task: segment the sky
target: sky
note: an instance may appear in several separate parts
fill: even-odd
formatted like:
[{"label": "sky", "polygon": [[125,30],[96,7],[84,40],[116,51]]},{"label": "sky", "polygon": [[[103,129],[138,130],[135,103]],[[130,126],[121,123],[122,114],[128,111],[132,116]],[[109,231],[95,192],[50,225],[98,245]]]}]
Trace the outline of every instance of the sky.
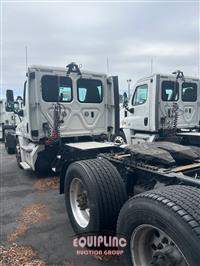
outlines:
[{"label": "sky", "polygon": [[21,95],[26,71],[25,47],[27,47],[28,65],[37,64],[65,67],[70,62],[81,64],[83,69],[108,73],[110,75],[119,75],[120,93],[127,89],[127,80],[131,78],[131,88],[138,79],[155,72],[170,73],[178,69],[182,70],[185,75],[199,77],[200,47],[200,5],[198,1],[142,1],[132,2],[128,1],[114,2],[56,1],[8,1],[1,0],[1,75],[0,94],[5,95],[5,89],[13,89],[16,96]]}]

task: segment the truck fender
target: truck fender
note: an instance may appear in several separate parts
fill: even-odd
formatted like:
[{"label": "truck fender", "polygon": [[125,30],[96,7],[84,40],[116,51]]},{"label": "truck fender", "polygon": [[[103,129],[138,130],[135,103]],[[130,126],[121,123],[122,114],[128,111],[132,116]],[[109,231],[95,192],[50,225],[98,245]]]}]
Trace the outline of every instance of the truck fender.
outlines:
[{"label": "truck fender", "polygon": [[61,171],[60,172],[60,194],[64,194],[65,190],[64,192],[65,188],[64,190],[65,181],[65,177],[67,169],[72,162],[68,163],[70,162],[65,162],[62,167]]}]

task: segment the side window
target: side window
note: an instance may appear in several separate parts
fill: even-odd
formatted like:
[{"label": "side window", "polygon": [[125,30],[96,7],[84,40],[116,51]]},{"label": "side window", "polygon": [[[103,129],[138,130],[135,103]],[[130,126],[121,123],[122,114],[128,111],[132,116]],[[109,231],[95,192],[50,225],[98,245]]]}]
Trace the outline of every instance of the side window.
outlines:
[{"label": "side window", "polygon": [[80,102],[84,102],[85,100],[87,89],[85,88],[79,88],[79,100]]},{"label": "side window", "polygon": [[42,97],[44,101],[49,102],[58,102],[56,101],[65,102],[71,102],[73,98],[72,91],[72,81],[71,79],[67,77],[63,77],[48,75],[44,75],[41,80],[42,86]]},{"label": "side window", "polygon": [[72,99],[72,91],[71,87],[65,87],[59,86],[59,97],[60,101],[65,102],[70,102]]},{"label": "side window", "polygon": [[196,83],[192,83],[184,82],[182,85],[182,101],[187,102],[195,102],[197,99],[197,85]]},{"label": "side window", "polygon": [[162,100],[165,101],[178,101],[179,97],[179,86],[178,82],[170,81],[163,81],[162,84]]},{"label": "side window", "polygon": [[14,104],[14,109],[17,113],[20,109],[20,106],[18,102],[15,101]]},{"label": "side window", "polygon": [[103,88],[102,83],[100,80],[88,79],[79,79],[77,82],[78,98],[79,102],[84,103],[101,103],[103,99]]},{"label": "side window", "polygon": [[143,104],[147,101],[148,93],[148,85],[146,84],[142,85],[141,85],[137,87],[136,88],[132,101],[132,105],[134,106]]}]

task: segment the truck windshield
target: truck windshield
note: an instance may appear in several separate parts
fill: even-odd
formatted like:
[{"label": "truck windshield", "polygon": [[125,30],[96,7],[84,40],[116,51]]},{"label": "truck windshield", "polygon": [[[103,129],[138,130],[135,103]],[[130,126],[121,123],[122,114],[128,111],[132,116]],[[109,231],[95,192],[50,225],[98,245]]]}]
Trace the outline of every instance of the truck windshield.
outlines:
[{"label": "truck windshield", "polygon": [[88,79],[79,79],[77,82],[78,98],[79,102],[84,103],[101,103],[103,99],[103,90],[102,83],[100,80]]},{"label": "truck windshield", "polygon": [[72,81],[70,78],[61,76],[45,75],[42,78],[42,97],[44,101],[49,102],[58,102],[56,101],[65,102],[71,102],[72,100]]},{"label": "truck windshield", "polygon": [[195,102],[197,99],[197,84],[195,83],[188,82],[184,82],[182,85],[182,101],[187,102]]},{"label": "truck windshield", "polygon": [[179,83],[174,81],[163,81],[162,84],[162,100],[165,101],[178,101],[179,97]]}]

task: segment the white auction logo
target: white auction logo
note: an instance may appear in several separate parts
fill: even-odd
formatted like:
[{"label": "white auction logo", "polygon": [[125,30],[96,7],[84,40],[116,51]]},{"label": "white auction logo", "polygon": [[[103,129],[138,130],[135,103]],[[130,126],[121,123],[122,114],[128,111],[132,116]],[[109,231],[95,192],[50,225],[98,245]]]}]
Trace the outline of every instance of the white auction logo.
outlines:
[{"label": "white auction logo", "polygon": [[110,236],[106,237],[107,236],[103,236],[99,235],[101,236],[90,236],[78,238],[75,238],[73,241],[73,246],[77,248],[79,247],[83,248],[86,246],[90,248],[93,247],[101,247],[102,244],[104,247],[117,248],[119,249],[117,250],[113,249],[109,250],[102,250],[104,251],[97,249],[99,250],[77,250],[76,253],[78,255],[121,255],[123,254],[123,250],[119,250],[120,247],[126,247],[127,243],[126,239],[124,238],[119,238],[115,236],[114,237]]},{"label": "white auction logo", "polygon": [[79,238],[75,238],[73,241],[73,246],[75,247],[79,247],[84,248],[85,246],[90,247],[100,247],[101,245],[101,244],[105,246],[103,247],[126,247],[127,243],[126,239],[124,238],[119,238],[115,236],[114,237],[110,236],[106,237],[107,236],[103,236],[99,235],[101,236],[92,236],[82,237],[78,239]]}]

